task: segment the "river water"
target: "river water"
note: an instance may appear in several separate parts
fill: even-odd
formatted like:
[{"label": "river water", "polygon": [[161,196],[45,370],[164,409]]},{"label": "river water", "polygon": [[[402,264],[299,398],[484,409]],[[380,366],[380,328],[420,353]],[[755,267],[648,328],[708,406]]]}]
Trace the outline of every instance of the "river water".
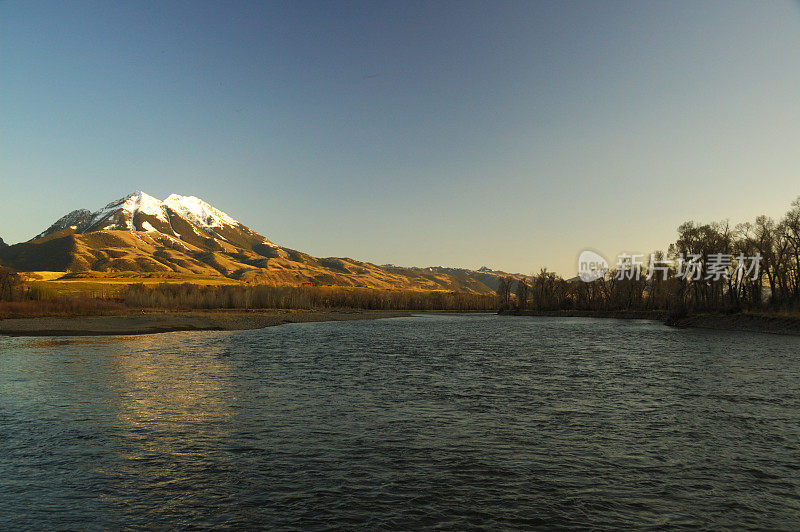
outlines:
[{"label": "river water", "polygon": [[50,338],[0,338],[0,529],[160,527],[465,529],[472,528],[726,528],[797,529],[800,525],[800,338],[746,333],[672,329],[655,322],[575,318],[540,318],[482,315],[423,315],[389,320],[295,324],[243,332],[202,332],[120,337]]}]

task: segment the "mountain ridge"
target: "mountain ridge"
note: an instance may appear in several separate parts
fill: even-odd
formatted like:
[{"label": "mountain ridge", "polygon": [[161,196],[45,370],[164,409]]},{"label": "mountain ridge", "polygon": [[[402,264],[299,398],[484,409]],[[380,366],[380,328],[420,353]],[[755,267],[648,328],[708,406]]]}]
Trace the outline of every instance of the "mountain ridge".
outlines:
[{"label": "mountain ridge", "polygon": [[351,286],[396,289],[455,290],[488,294],[496,289],[499,278],[508,274],[483,269],[479,271],[444,267],[410,268],[377,265],[349,258],[333,257],[322,258],[281,246],[197,197],[172,194],[162,201],[140,190],[109,203],[97,211],[78,209],[66,214],[29,241],[5,247],[0,245],[0,262],[22,271],[109,272],[169,273],[223,277],[248,283]]}]

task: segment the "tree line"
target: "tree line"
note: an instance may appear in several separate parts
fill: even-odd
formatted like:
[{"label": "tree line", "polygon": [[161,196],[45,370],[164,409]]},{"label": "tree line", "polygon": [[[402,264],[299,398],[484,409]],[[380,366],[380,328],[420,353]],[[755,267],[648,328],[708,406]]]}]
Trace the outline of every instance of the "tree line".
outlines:
[{"label": "tree line", "polygon": [[[691,221],[679,225],[677,239],[666,250],[649,254],[640,264],[618,262],[601,277],[591,282],[584,282],[577,278],[567,280],[546,269],[519,281],[509,278],[502,279],[497,290],[498,304],[501,309],[544,311],[564,310],[611,311],[638,311],[661,310],[680,314],[694,312],[733,312],[744,310],[800,311],[800,197],[780,220],[761,215],[753,221],[732,226],[727,221],[702,224]],[[640,275],[634,275],[634,268],[640,271]]]},{"label": "tree line", "polygon": [[456,291],[394,290],[370,288],[323,286],[220,285],[206,286],[189,283],[161,283],[157,285],[131,284],[118,296],[106,298],[66,296],[58,294],[44,283],[26,283],[21,275],[7,268],[0,267],[0,318],[22,315],[43,315],[48,313],[67,315],[71,313],[82,314],[98,309],[119,311],[125,308],[196,309],[300,309],[336,308],[375,310],[403,310],[468,312],[472,311],[493,312],[497,310],[497,297],[493,294],[481,294]]},{"label": "tree line", "polygon": [[69,296],[59,295],[54,291],[43,285],[32,285],[25,280],[22,275],[8,268],[0,266],[0,319],[20,317],[45,316],[72,316],[102,314],[120,312],[124,310],[122,302],[98,298]]},{"label": "tree line", "polygon": [[303,286],[237,285],[200,286],[188,283],[178,284],[162,283],[151,287],[140,284],[131,285],[125,293],[124,300],[129,307],[180,309],[290,309],[339,308],[377,310],[441,310],[465,312],[470,311],[497,311],[496,297],[492,294],[480,294],[461,292],[393,290],[366,288]]}]

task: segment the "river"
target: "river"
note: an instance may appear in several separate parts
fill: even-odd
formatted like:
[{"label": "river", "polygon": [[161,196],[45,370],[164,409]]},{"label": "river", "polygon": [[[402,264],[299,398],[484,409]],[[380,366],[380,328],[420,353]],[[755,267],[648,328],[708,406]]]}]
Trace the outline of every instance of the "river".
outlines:
[{"label": "river", "polygon": [[138,336],[61,338],[0,338],[0,529],[156,527],[465,529],[474,528],[727,528],[796,529],[800,521],[800,338],[749,333],[671,329],[657,322],[607,319],[428,314],[387,320],[294,324],[242,332],[185,332]]}]

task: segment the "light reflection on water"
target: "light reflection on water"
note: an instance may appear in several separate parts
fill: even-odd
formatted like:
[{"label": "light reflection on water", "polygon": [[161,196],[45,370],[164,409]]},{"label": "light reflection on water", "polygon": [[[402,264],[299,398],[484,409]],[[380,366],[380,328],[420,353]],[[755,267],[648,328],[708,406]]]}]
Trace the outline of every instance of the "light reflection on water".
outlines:
[{"label": "light reflection on water", "polygon": [[360,322],[297,324],[239,333],[176,333],[128,337],[57,339],[0,338],[0,528],[159,526],[376,527],[585,527],[656,526],[794,528],[800,517],[800,338],[668,329],[658,323],[609,320],[428,315],[414,318]]}]

